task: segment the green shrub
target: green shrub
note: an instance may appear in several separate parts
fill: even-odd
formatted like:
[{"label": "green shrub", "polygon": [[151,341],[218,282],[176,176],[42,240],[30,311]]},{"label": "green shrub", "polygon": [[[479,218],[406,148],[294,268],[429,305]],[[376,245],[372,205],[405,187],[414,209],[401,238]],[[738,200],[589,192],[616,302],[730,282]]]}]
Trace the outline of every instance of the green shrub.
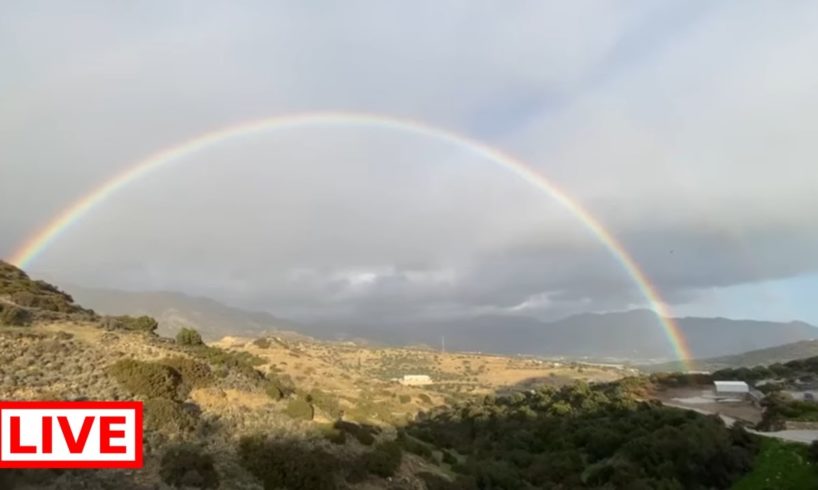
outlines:
[{"label": "green shrub", "polygon": [[266,349],[270,348],[271,344],[271,342],[266,338],[260,338],[253,341],[254,345],[260,348]]},{"label": "green shrub", "polygon": [[400,466],[402,459],[402,450],[396,441],[387,441],[379,444],[371,451],[363,455],[367,470],[371,473],[384,478],[391,477],[397,470]]},{"label": "green shrub", "polygon": [[307,394],[307,400],[312,403],[332,418],[339,418],[341,414],[341,410],[339,401],[336,397],[316,389]]},{"label": "green shrub", "polygon": [[399,397],[399,401],[404,404],[406,404],[410,402],[411,401],[411,397],[410,395],[402,394]]},{"label": "green shrub", "polygon": [[341,445],[345,444],[346,440],[346,432],[330,426],[323,430],[323,437],[332,443]]},{"label": "green shrub", "polygon": [[181,376],[187,392],[191,389],[207,387],[213,383],[213,375],[211,369],[207,364],[183,357],[178,356],[164,359],[159,363],[177,370]]},{"label": "green shrub", "polygon": [[388,403],[382,403],[361,397],[353,407],[348,410],[347,414],[349,419],[361,422],[366,422],[374,420],[379,420],[385,422],[395,424],[402,421],[395,420],[392,412],[393,406]]},{"label": "green shrub", "polygon": [[189,352],[212,365],[221,369],[224,375],[227,371],[236,371],[249,378],[260,381],[264,378],[263,374],[254,367],[265,363],[264,359],[244,351],[238,352],[228,351],[220,348],[204,345],[198,346],[191,346]]},{"label": "green shrub", "polygon": [[417,397],[424,403],[429,404],[433,403],[431,399],[427,394],[423,393],[424,394],[421,394]]},{"label": "green shrub", "polygon": [[265,388],[265,392],[270,398],[274,400],[278,400],[283,399],[284,395],[281,390],[276,384],[272,382],[268,382]]},{"label": "green shrub", "polygon": [[135,395],[147,398],[157,398],[178,399],[182,378],[178,371],[168,366],[158,363],[139,361],[131,359],[121,359],[109,367],[109,373],[126,389]]},{"label": "green shrub", "polygon": [[305,448],[292,442],[273,441],[259,435],[241,438],[238,447],[238,455],[240,463],[246,470],[261,481],[265,490],[285,488],[299,489],[332,490],[336,489],[336,475],[340,468],[338,460],[332,455],[320,449]]},{"label": "green shrub", "polygon": [[191,346],[199,346],[204,344],[200,334],[195,329],[189,328],[181,328],[176,336],[176,343],[180,345]]},{"label": "green shrub", "polygon": [[195,430],[199,421],[197,416],[190,410],[186,410],[183,404],[177,401],[165,398],[152,398],[144,401],[144,417],[145,428],[149,430],[161,431],[174,434],[180,432],[189,432]]},{"label": "green shrub", "polygon": [[164,453],[161,459],[159,474],[163,482],[174,487],[219,488],[219,476],[214,466],[214,460],[211,454],[203,452],[200,448],[187,444],[181,444],[170,448]]},{"label": "green shrub", "polygon": [[285,411],[286,414],[293,418],[308,420],[312,420],[314,416],[314,410],[311,404],[305,400],[300,398],[296,398],[289,401]]},{"label": "green shrub", "polygon": [[296,392],[295,386],[289,376],[285,375],[279,376],[269,372],[266,376],[267,384],[265,388],[270,396],[275,399],[286,397]]},{"label": "green shrub", "polygon": [[158,327],[158,322],[151,317],[147,316],[133,317],[125,315],[126,316],[111,316],[105,317],[102,321],[103,327],[112,330],[121,330],[145,333],[153,335]]},{"label": "green shrub", "polygon": [[0,304],[0,324],[15,326],[22,326],[29,325],[32,320],[32,315],[28,310],[12,305],[4,305]]}]

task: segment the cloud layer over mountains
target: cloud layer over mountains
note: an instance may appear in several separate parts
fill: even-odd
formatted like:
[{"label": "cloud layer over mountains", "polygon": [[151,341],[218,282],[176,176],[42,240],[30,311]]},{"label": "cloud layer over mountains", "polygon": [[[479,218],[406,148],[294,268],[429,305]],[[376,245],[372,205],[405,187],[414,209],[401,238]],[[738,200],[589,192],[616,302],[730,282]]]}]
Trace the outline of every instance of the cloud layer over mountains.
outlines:
[{"label": "cloud layer over mountains", "polygon": [[[578,200],[617,235],[674,308],[719,307],[706,299],[713,291],[814,274],[818,271],[818,137],[818,64],[811,61],[818,47],[818,4],[808,3],[574,2],[476,2],[415,3],[361,1],[334,5],[267,2],[232,4],[146,2],[125,7],[102,2],[80,6],[20,2],[0,7],[0,48],[8,75],[0,81],[0,148],[0,255],[9,257],[18,244],[70,202],[152,152],[213,129],[260,117],[312,110],[364,111],[410,118],[458,131],[517,155]],[[124,189],[66,232],[31,268],[36,272],[69,282],[110,287],[183,290],[299,318],[441,317],[511,313],[550,319],[578,311],[626,309],[646,302],[614,258],[576,218],[542,192],[497,165],[438,141],[375,127],[321,127],[243,138],[160,170]],[[791,316],[818,315],[796,307]],[[741,306],[723,314],[742,315]]]}]

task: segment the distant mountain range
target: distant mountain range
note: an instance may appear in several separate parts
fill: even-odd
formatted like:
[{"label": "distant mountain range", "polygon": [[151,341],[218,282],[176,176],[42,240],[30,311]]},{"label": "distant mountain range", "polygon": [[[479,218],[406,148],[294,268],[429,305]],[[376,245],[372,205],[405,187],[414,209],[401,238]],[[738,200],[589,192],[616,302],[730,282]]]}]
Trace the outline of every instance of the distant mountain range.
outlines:
[{"label": "distant mountain range", "polygon": [[[591,313],[572,316],[556,321],[547,322],[528,317],[512,316],[487,316],[447,322],[430,322],[402,325],[335,328],[358,336],[390,343],[424,343],[439,346],[441,337],[445,336],[445,346],[461,350],[609,360],[632,360],[633,362],[676,358],[673,349],[655,313],[648,310],[630,310],[632,311],[600,314]],[[686,339],[694,359],[736,354],[802,340],[818,338],[818,328],[803,322],[774,322],[717,318],[680,318],[675,321]]]},{"label": "distant mountain range", "polygon": [[[713,371],[725,368],[748,367],[778,363],[783,363],[794,360],[818,356],[818,340],[803,340],[778,346],[741,353],[741,354],[694,360],[688,363],[689,369],[699,371]],[[641,366],[643,370],[655,372],[667,372],[678,371],[685,369],[679,361]]]},{"label": "distant mountain range", "polygon": [[[399,345],[422,344],[439,346],[444,337],[447,349],[456,350],[624,361],[643,363],[667,361],[676,357],[656,314],[648,309],[604,314],[588,313],[548,322],[524,316],[483,316],[447,321],[358,323],[354,324],[300,324],[263,312],[248,311],[228,306],[211,299],[194,297],[174,292],[132,292],[74,287],[68,290],[80,303],[106,314],[148,314],[158,319],[163,333],[174,333],[181,325],[194,326],[207,338],[218,338],[227,335],[257,336],[273,332],[290,331],[325,339],[344,339],[357,338],[387,344]],[[685,337],[694,358],[709,358],[733,355],[799,341],[818,338],[818,328],[803,322],[775,322],[718,318],[680,318],[675,321]]]}]

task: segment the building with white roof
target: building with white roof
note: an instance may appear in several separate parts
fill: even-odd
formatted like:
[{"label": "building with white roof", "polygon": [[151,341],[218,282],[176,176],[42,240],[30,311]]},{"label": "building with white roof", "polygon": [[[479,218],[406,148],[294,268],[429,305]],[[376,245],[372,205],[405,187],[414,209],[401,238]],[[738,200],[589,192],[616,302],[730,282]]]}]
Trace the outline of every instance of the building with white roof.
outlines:
[{"label": "building with white roof", "polygon": [[747,383],[743,381],[714,381],[715,389],[717,394],[746,394],[750,392],[750,389]]}]

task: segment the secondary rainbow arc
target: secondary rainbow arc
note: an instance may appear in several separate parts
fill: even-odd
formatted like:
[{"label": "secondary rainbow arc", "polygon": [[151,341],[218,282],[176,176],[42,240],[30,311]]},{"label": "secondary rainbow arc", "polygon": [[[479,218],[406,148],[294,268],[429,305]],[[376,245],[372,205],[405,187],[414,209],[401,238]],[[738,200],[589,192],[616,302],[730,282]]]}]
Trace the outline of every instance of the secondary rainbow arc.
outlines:
[{"label": "secondary rainbow arc", "polygon": [[521,161],[494,147],[452,131],[424,124],[413,120],[367,113],[325,112],[312,112],[278,116],[247,122],[205,133],[182,143],[159,151],[136,163],[103,183],[73,203],[22,244],[11,257],[10,262],[22,268],[27,267],[63,233],[86,214],[124,187],[159,167],[175,162],[239,136],[304,127],[325,126],[371,126],[412,133],[455,145],[479,157],[489,160],[514,173],[530,184],[544,191],[574,215],[607,249],[632,279],[658,316],[661,325],[678,359],[687,367],[687,362],[691,357],[684,336],[670,314],[658,291],[622,244],[592,215],[544,176]]}]

